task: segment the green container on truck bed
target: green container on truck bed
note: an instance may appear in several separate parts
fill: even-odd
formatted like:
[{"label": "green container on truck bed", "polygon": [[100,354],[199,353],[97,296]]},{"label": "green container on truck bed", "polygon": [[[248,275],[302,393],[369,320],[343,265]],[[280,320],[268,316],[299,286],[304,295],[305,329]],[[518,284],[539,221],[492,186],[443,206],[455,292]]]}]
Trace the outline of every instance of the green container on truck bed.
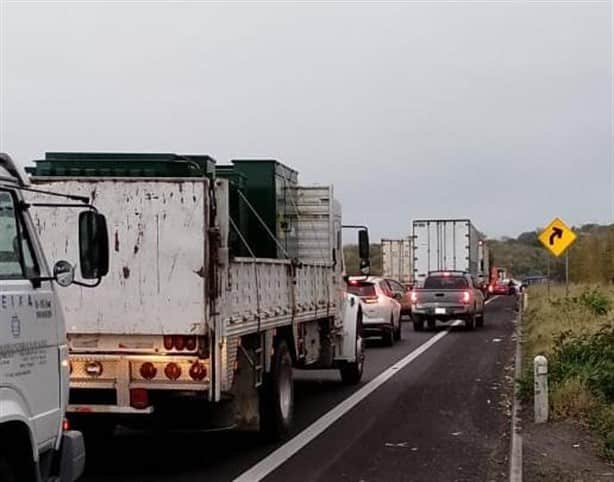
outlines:
[{"label": "green container on truck bed", "polygon": [[247,233],[246,237],[255,256],[265,258],[286,258],[285,251],[290,259],[298,256],[297,217],[296,212],[297,201],[295,188],[298,182],[298,172],[275,160],[249,160],[241,159],[232,161],[232,169],[245,177],[243,192],[248,201],[268,228],[277,238],[284,250],[282,250],[267,232],[263,224],[244,201],[239,209],[247,211]]},{"label": "green container on truck bed", "polygon": [[207,176],[213,178],[215,174],[215,159],[207,155],[182,155],[170,153],[97,153],[75,152],[47,152],[44,160],[35,160],[36,166],[26,168],[27,172],[33,176],[46,177],[52,176],[57,177],[196,177]]},{"label": "green container on truck bed", "polygon": [[[215,165],[215,177],[229,180],[229,210],[230,216],[235,227],[231,226],[229,230],[229,241],[230,255],[235,256],[246,257],[250,256],[249,250],[245,244],[241,239],[242,235],[245,239],[249,236],[247,223],[249,213],[246,205],[239,195],[239,191],[244,191],[246,182],[246,176],[237,170],[231,165]],[[237,233],[237,229],[240,231],[241,236]]]}]

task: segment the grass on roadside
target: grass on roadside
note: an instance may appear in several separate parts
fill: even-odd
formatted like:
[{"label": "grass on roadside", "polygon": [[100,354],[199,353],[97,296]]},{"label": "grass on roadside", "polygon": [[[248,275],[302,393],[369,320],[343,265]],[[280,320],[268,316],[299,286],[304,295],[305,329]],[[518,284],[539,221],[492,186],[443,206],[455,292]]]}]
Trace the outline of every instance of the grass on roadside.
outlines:
[{"label": "grass on roadside", "polygon": [[530,287],[528,308],[523,319],[523,377],[519,382],[520,396],[526,400],[531,400],[533,389],[532,359],[539,354],[545,355],[549,362],[549,374],[551,414],[554,419],[572,419],[592,427],[604,440],[604,454],[609,461],[614,461],[614,289],[610,287],[596,287],[577,285],[571,287],[569,297],[565,296],[565,287],[552,287],[549,298],[545,287]]}]

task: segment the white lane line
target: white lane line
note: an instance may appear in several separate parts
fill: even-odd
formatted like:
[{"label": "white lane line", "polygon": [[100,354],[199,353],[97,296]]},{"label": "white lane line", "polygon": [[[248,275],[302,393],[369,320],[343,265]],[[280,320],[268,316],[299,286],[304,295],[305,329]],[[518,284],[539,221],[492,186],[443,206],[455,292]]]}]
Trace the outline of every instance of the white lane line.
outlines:
[{"label": "white lane line", "polygon": [[[303,448],[364,399],[396,374],[403,368],[407,366],[448,334],[450,330],[448,329],[434,336],[380,374],[359,390],[343,401],[321,417],[312,424],[285,444],[273,452],[235,479],[235,482],[253,482],[261,480],[272,472]],[[460,325],[461,321],[457,319],[450,327]]]},{"label": "white lane line", "polygon": [[515,378],[514,385],[514,395],[511,418],[511,436],[510,459],[510,471],[509,482],[522,482],[523,476],[523,466],[522,437],[520,433],[520,415],[521,403],[518,396],[518,385],[516,381],[520,379],[522,375],[522,353],[521,349],[522,335],[521,325],[523,316],[521,307],[517,316],[516,331],[517,340],[516,341],[515,364],[514,374]]}]

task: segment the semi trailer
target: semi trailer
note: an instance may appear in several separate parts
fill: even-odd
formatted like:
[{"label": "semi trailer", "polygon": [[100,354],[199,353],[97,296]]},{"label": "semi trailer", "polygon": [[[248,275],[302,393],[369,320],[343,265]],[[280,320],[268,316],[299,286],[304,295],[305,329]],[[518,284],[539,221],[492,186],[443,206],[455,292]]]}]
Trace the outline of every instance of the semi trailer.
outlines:
[{"label": "semi trailer", "polygon": [[413,268],[412,281],[416,286],[422,286],[429,273],[436,271],[459,271],[467,273],[477,278],[488,276],[488,252],[483,237],[477,229],[469,219],[419,219],[412,222],[412,230]]}]

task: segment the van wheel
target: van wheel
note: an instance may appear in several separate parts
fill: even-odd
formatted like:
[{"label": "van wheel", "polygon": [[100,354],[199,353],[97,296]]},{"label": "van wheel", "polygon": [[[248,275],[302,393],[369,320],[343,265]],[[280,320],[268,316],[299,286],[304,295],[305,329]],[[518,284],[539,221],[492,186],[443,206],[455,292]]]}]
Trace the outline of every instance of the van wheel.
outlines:
[{"label": "van wheel", "polygon": [[4,482],[17,482],[16,476],[12,468],[9,464],[7,459],[5,455],[0,455],[0,480]]},{"label": "van wheel", "polygon": [[294,407],[294,388],[293,383],[292,360],[286,341],[282,339],[276,344],[272,360],[271,372],[265,375],[260,391],[260,432],[267,440],[276,441],[285,438],[288,434],[292,423]]}]

